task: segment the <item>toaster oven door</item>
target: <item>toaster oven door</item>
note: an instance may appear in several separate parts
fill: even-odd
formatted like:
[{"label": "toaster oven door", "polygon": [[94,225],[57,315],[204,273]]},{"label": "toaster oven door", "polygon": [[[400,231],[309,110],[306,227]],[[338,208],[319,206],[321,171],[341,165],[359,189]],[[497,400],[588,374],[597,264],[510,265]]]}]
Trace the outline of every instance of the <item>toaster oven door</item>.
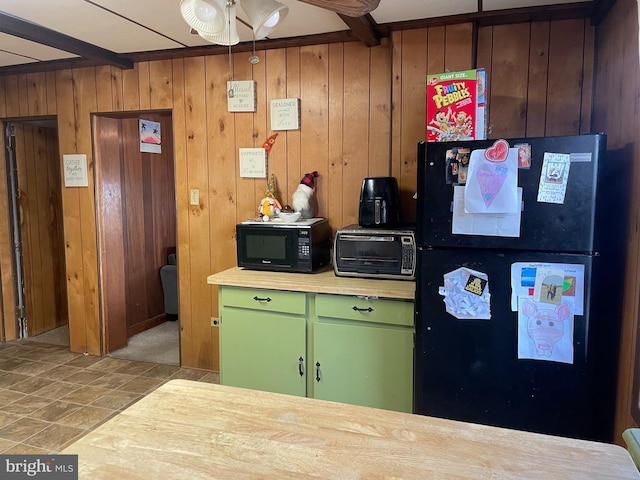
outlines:
[{"label": "toaster oven door", "polygon": [[340,236],[336,246],[335,256],[339,272],[350,273],[374,274],[385,275],[400,275],[402,267],[402,246],[400,237],[396,235],[355,235],[345,234]]}]

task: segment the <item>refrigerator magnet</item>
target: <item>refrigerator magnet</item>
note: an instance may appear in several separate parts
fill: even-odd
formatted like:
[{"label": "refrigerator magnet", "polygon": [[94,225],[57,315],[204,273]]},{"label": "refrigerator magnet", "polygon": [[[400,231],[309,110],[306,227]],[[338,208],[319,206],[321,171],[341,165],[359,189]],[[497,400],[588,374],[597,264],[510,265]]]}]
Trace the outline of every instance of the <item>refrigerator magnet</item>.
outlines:
[{"label": "refrigerator magnet", "polygon": [[457,184],[458,180],[458,170],[459,164],[457,158],[457,148],[452,148],[454,149],[447,150],[445,156],[445,176],[446,184]]},{"label": "refrigerator magnet", "polygon": [[529,169],[531,166],[531,146],[528,144],[515,144],[513,148],[517,148],[518,154],[518,169]]},{"label": "refrigerator magnet", "polygon": [[553,153],[545,152],[541,172],[537,201],[543,203],[548,203],[563,204],[564,200],[569,173],[571,156],[568,154]]},{"label": "refrigerator magnet", "polygon": [[464,290],[479,296],[482,296],[484,290],[487,283],[487,280],[474,275],[470,275],[464,288]]},{"label": "refrigerator magnet", "polygon": [[467,180],[468,172],[470,157],[470,148],[458,148],[456,159],[459,165],[458,170],[458,185],[465,185]]}]

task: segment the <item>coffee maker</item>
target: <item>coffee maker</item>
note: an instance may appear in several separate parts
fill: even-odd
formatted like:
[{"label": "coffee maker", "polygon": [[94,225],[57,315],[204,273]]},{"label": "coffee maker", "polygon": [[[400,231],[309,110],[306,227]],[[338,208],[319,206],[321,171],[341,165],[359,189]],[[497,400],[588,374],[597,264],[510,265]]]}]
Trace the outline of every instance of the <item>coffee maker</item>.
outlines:
[{"label": "coffee maker", "polygon": [[363,180],[361,190],[359,210],[359,226],[364,227],[376,227],[385,228],[397,226],[400,222],[400,214],[399,195],[397,181],[395,177],[370,177]]}]

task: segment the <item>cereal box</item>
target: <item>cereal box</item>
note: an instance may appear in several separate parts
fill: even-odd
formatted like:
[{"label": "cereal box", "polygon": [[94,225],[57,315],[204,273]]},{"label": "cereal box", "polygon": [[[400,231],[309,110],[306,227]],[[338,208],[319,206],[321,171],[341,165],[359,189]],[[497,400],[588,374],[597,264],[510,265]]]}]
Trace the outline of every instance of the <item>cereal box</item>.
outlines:
[{"label": "cereal box", "polygon": [[484,69],[470,70],[444,73],[427,76],[426,123],[426,141],[431,142],[436,142],[486,139],[486,79]]}]

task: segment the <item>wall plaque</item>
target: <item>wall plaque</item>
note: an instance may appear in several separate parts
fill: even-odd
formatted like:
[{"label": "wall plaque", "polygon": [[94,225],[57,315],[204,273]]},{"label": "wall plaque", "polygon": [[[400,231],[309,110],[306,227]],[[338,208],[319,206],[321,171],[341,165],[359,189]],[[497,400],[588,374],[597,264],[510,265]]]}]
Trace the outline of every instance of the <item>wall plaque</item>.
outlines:
[{"label": "wall plaque", "polygon": [[252,80],[250,81],[227,81],[228,112],[256,112],[256,82]]},{"label": "wall plaque", "polygon": [[266,150],[263,148],[239,148],[240,170],[240,177],[257,178],[267,178],[267,159]]},{"label": "wall plaque", "polygon": [[64,183],[65,187],[88,187],[87,159],[85,154],[63,154],[64,174]]},{"label": "wall plaque", "polygon": [[295,130],[300,128],[300,99],[296,98],[285,98],[283,99],[272,99],[270,102],[270,108],[271,130]]}]

